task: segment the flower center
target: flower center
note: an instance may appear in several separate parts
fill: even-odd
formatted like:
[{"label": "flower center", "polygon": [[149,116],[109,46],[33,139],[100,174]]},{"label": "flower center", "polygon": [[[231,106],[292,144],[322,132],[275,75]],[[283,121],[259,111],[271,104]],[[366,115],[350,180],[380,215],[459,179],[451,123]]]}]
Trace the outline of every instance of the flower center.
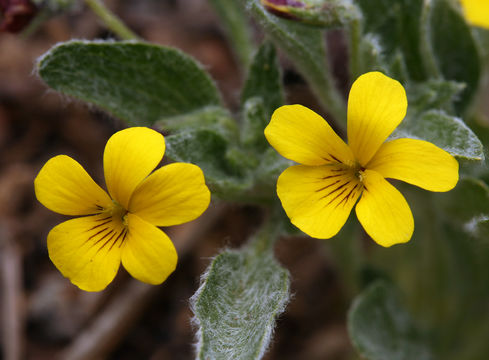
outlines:
[{"label": "flower center", "polygon": [[127,215],[128,211],[121,205],[115,201],[113,199],[113,206],[109,211],[109,212],[115,222],[123,224],[121,225],[126,226],[127,226]]},{"label": "flower center", "polygon": [[365,177],[364,172],[366,170],[364,167],[357,163],[353,168],[354,176],[358,179],[360,183],[363,183],[364,175]]}]

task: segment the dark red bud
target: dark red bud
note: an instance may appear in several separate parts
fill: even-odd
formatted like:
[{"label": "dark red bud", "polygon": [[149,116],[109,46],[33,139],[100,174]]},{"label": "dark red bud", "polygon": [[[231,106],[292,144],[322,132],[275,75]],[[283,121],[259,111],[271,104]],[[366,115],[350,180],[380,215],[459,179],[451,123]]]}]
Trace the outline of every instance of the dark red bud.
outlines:
[{"label": "dark red bud", "polygon": [[266,0],[265,3],[267,3],[271,5],[283,6],[298,7],[300,8],[305,7],[305,4],[302,2],[294,0]]},{"label": "dark red bud", "polygon": [[20,31],[26,27],[35,15],[37,13],[37,9],[35,5],[29,0],[0,0],[0,12],[1,14],[0,31],[10,32],[15,33]]},{"label": "dark red bud", "polygon": [[264,6],[267,11],[276,15],[280,17],[292,20],[299,20],[297,17],[289,12],[289,7],[296,8],[301,8],[305,7],[305,4],[299,1],[291,0],[261,0],[261,4]]}]

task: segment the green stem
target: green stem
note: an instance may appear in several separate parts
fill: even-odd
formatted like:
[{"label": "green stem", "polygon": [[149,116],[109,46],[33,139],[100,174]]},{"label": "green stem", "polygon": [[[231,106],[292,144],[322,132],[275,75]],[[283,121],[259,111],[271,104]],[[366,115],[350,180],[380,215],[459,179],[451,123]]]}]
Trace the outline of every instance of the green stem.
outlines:
[{"label": "green stem", "polygon": [[362,28],[362,24],[360,18],[356,18],[351,21],[349,28],[350,43],[349,44],[349,60],[351,81],[355,80],[359,76],[361,75],[361,68],[360,45]]},{"label": "green stem", "polygon": [[429,21],[430,21],[431,3],[426,1],[425,0],[423,7],[422,13],[420,21],[421,26],[420,35],[420,49],[426,71],[428,72],[430,78],[442,78],[431,46],[430,38]]},{"label": "green stem", "polygon": [[124,40],[139,40],[140,38],[133,32],[114,14],[99,0],[85,0],[85,2],[98,17],[102,20],[109,30],[110,30],[119,37]]},{"label": "green stem", "polygon": [[282,211],[277,207],[275,206],[266,217],[264,222],[253,238],[250,243],[250,247],[254,249],[256,255],[261,254],[268,252],[272,250],[276,240],[279,237],[281,225],[278,216],[278,211]]},{"label": "green stem", "polygon": [[47,9],[42,9],[38,14],[24,30],[22,31],[21,36],[24,40],[28,38],[36,32],[44,22],[48,20],[51,14],[50,13]]},{"label": "green stem", "polygon": [[314,92],[323,106],[333,117],[336,121],[338,126],[344,127],[346,124],[346,106],[345,101],[334,83],[333,76],[328,65],[324,71],[328,75],[321,78],[316,77],[312,74],[304,74]]},{"label": "green stem", "polygon": [[366,261],[362,243],[362,238],[363,234],[360,230],[354,219],[349,219],[340,233],[333,238],[325,241],[342,283],[346,298],[349,302],[361,291],[361,279],[360,272]]},{"label": "green stem", "polygon": [[246,15],[244,5],[241,1],[229,0],[209,0],[209,2],[219,17],[221,25],[223,26],[226,32],[236,57],[240,64],[243,70],[247,70],[250,64],[251,55],[254,51],[254,45],[251,32],[248,23],[248,19]]}]

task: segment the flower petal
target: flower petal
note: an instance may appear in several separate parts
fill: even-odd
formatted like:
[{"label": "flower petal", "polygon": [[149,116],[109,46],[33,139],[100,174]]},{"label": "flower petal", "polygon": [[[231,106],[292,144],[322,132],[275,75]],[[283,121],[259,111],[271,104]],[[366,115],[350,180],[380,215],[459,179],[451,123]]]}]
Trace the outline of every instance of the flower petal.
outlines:
[{"label": "flower petal", "polygon": [[365,166],[381,145],[404,118],[407,110],[407,99],[405,91],[403,87],[399,82],[388,77],[379,72],[369,72],[359,77],[354,83],[350,91],[348,102],[348,121],[347,125],[348,137],[348,142],[354,155],[361,165]]},{"label": "flower petal", "polygon": [[36,197],[44,206],[53,211],[66,215],[87,215],[101,212],[105,208],[112,207],[112,201],[106,192],[96,184],[90,176],[77,161],[65,155],[60,155],[50,159],[41,169],[34,182]]},{"label": "flower petal", "polygon": [[153,173],[137,187],[131,199],[129,207],[130,212],[137,215],[146,221],[157,226],[168,226],[180,224],[190,221],[200,216],[207,208],[210,202],[210,192],[205,183],[204,175],[201,169],[196,165],[185,163],[175,163],[164,166]]},{"label": "flower petal", "polygon": [[129,230],[127,239],[122,252],[122,263],[126,270],[135,278],[146,283],[153,284],[160,284],[175,270],[177,261],[177,254],[172,242],[163,231],[141,219],[137,216],[129,213],[127,216]]},{"label": "flower petal", "polygon": [[489,30],[489,2],[486,0],[461,0],[462,7],[463,7],[466,18],[472,25],[483,27]]},{"label": "flower petal", "polygon": [[120,266],[121,254],[121,247],[126,233],[121,223],[116,223],[107,213],[98,215],[78,218],[66,221],[53,228],[48,235],[47,244],[50,259],[64,276],[70,279],[73,284],[86,291],[99,291],[104,289],[114,278]]},{"label": "flower petal", "polygon": [[413,139],[398,139],[383,143],[379,150],[367,165],[367,168],[378,172],[386,178],[392,178],[401,180],[428,190],[441,192],[451,190],[457,184],[458,178],[458,163],[453,156],[431,143],[425,141]]},{"label": "flower petal", "polygon": [[293,224],[311,237],[320,238],[329,238],[337,234],[348,218],[352,208],[361,192],[361,187],[351,170],[339,165],[330,165],[313,167],[300,165],[287,168],[280,176],[277,185],[277,193],[288,216]]},{"label": "flower petal", "polygon": [[363,174],[364,191],[356,207],[356,212],[358,219],[366,231],[374,241],[383,246],[388,247],[392,245],[409,241],[412,235],[414,228],[414,222],[412,213],[403,195],[378,173],[371,170],[366,170]]},{"label": "flower petal", "polygon": [[132,194],[134,190],[150,173],[160,162],[164,154],[165,148],[165,142],[163,136],[159,133],[151,129],[142,127],[133,127],[115,133],[108,141],[105,148],[104,157],[104,169],[107,188],[111,196],[120,204],[127,209]]},{"label": "flower petal", "polygon": [[324,119],[313,111],[301,105],[287,105],[279,108],[273,113],[270,123],[265,129],[265,135],[269,143],[284,157],[299,163],[307,165],[320,165],[341,162],[350,164],[354,162],[353,154],[343,140],[338,136]]}]

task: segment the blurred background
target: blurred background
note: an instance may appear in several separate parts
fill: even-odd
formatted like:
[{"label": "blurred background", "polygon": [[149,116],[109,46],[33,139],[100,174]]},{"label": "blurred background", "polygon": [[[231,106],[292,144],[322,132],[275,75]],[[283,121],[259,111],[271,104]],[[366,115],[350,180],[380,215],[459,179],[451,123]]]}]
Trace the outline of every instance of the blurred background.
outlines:
[{"label": "blurred background", "polygon": [[[103,293],[82,292],[60,274],[48,258],[45,238],[52,227],[67,219],[46,209],[35,200],[32,181],[44,163],[53,156],[64,153],[78,160],[99,184],[103,184],[102,156],[105,143],[112,134],[123,127],[122,123],[95,109],[52,92],[36,77],[35,60],[58,42],[74,39],[114,39],[95,15],[81,3],[69,12],[48,19],[26,34],[0,33],[0,348],[0,360],[29,359],[192,359],[194,338],[189,299],[198,288],[200,276],[217,253],[225,247],[239,247],[263,220],[261,210],[253,207],[213,204],[203,217],[191,223],[166,230],[176,245],[180,259],[176,270],[162,286],[152,287],[135,281],[121,268],[115,281]],[[291,273],[292,299],[284,314],[279,317],[272,345],[265,359],[326,359],[335,360],[350,359],[354,356],[347,335],[345,321],[349,298],[340,280],[329,248],[323,242],[303,236],[285,238],[277,244],[276,253],[279,260]],[[105,0],[106,5],[140,36],[149,42],[177,47],[200,61],[216,81],[230,109],[237,109],[243,78],[215,14],[205,0]],[[303,80],[282,58],[288,103],[301,103],[314,109],[319,109]],[[345,75],[346,49],[341,33],[333,31],[327,36],[335,72],[346,92],[348,81]]]}]

